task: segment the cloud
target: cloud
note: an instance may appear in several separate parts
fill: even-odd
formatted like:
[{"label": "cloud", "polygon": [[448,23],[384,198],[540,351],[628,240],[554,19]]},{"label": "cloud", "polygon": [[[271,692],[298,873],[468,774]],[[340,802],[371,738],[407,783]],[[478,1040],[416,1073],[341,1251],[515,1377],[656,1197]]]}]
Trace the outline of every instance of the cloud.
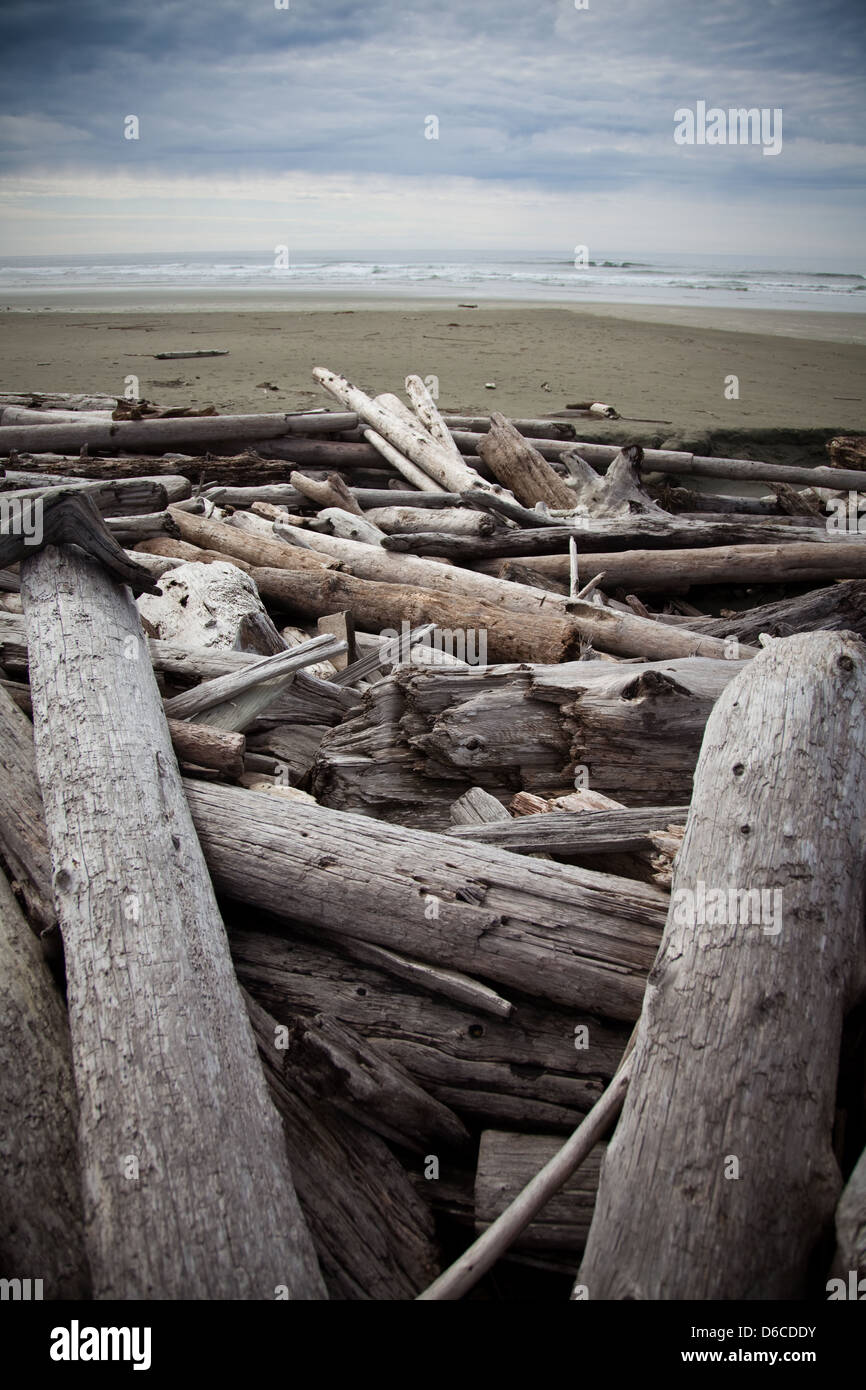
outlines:
[{"label": "cloud", "polygon": [[[403,0],[333,1],[295,0],[279,11],[269,0],[159,0],[120,8],[114,0],[14,0],[0,11],[0,41],[7,56],[0,99],[0,172],[118,176],[141,181],[270,178],[272,199],[284,175],[307,176],[311,188],[332,175],[372,190],[378,178],[425,182],[429,202],[443,196],[454,178],[575,200],[598,196],[715,199],[720,211],[731,198],[752,204],[768,222],[772,207],[808,192],[832,205],[841,194],[854,197],[866,152],[866,110],[862,99],[863,37],[859,0],[792,0],[755,6],[752,0],[696,5],[693,0],[589,0],[589,9],[577,10],[572,0]],[[710,105],[783,108],[784,152],[774,160],[762,159],[759,149],[682,148],[673,144],[673,111],[702,99]],[[124,118],[133,113],[140,120],[139,140],[124,139]],[[439,118],[439,139],[425,139],[426,116]],[[364,207],[367,225],[376,223],[375,208]]]}]

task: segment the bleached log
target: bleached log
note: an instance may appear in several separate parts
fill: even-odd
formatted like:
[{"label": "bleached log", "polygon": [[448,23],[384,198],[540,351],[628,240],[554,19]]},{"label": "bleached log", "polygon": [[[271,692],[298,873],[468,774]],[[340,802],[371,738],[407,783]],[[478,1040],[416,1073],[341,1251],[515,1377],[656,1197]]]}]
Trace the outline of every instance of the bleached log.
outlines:
[{"label": "bleached log", "polygon": [[432,510],[411,506],[385,506],[371,508],[364,513],[366,520],[388,534],[422,532],[435,528],[439,532],[468,536],[487,536],[493,533],[495,524],[491,516],[483,512],[454,507]]},{"label": "bleached log", "polygon": [[[240,559],[252,566],[266,566],[274,568],[311,569],[319,570],[332,567],[320,555],[303,547],[302,543],[286,544],[277,538],[271,528],[268,534],[254,535],[240,527],[230,526],[224,522],[171,509],[182,539],[205,549],[222,552],[229,560]],[[305,533],[293,527],[302,537]]]},{"label": "bleached log", "polygon": [[[4,1023],[0,1035],[0,1272],[4,1278],[40,1279],[45,1300],[86,1299],[90,1294],[90,1278],[86,1255],[77,1145],[77,1110],[66,1010],[32,930],[21,913],[4,874],[0,870],[0,1014]],[[38,787],[29,787],[29,796],[38,797]]]},{"label": "bleached log", "polygon": [[37,761],[66,955],[70,1028],[80,1111],[80,1145],[87,1244],[96,1298],[274,1298],[278,1285],[299,1299],[325,1296],[316,1259],[291,1183],[279,1122],[267,1095],[208,874],[191,824],[155,680],[147,661],[139,618],[131,598],[92,561],[69,549],[50,548],[24,563],[21,582],[28,636]]},{"label": "bleached log", "polygon": [[[472,973],[532,995],[596,1011],[612,1018],[634,1018],[639,1010],[645,974],[654,955],[665,896],[648,885],[517,856],[318,807],[273,803],[254,792],[188,780],[185,784],[192,815],[216,886],[229,896],[271,912],[408,952],[422,960]],[[248,842],[258,845],[255,857],[246,852]]]},{"label": "bleached log", "polygon": [[510,423],[504,415],[495,412],[491,417],[490,431],[479,442],[479,455],[499,481],[509,489],[517,501],[527,506],[533,506],[539,502],[568,511],[574,507],[574,494],[543,458]]},{"label": "bleached log", "polygon": [[224,556],[221,563],[205,564],[196,562],[186,563],[168,572],[160,581],[161,593],[155,596],[145,595],[139,602],[139,609],[154,634],[161,639],[196,648],[232,648],[239,645],[243,622],[251,614],[261,614],[267,617],[254,582]]},{"label": "bleached log", "polygon": [[332,474],[323,482],[309,478],[296,471],[290,474],[290,484],[299,495],[301,501],[312,501],[317,508],[326,507],[340,507],[344,510],[360,515],[362,510],[353,497],[351,491],[338,474]]},{"label": "bleached log", "polygon": [[726,689],[708,721],[686,833],[675,871],[670,913],[637,1030],[632,1083],[602,1170],[598,1202],[578,1280],[594,1299],[795,1299],[805,1297],[810,1262],[833,1216],[841,1182],[831,1143],[843,1018],[866,981],[863,937],[866,744],[866,647],[853,636],[815,633],[774,641]]},{"label": "bleached log", "polygon": [[345,379],[323,368],[314,368],[313,378],[349,409],[354,410],[366,424],[437,482],[444,490],[461,492],[470,487],[485,491],[486,485],[477,473],[439,444],[421,427],[410,426],[377,403]]},{"label": "bleached log", "polygon": [[365,516],[349,512],[337,507],[330,507],[320,511],[315,522],[311,523],[311,529],[355,540],[375,546],[380,544],[386,534]]},{"label": "bleached log", "polygon": [[0,425],[0,454],[8,454],[11,450],[39,453],[90,448],[162,453],[189,445],[205,446],[315,432],[354,428],[356,422],[353,415],[308,416],[277,413],[196,417],[190,416],[169,419],[117,420],[102,418],[81,423],[13,425]]},{"label": "bleached log", "polygon": [[408,375],[405,380],[405,388],[418,419],[431,436],[456,459],[462,462],[462,456],[425,382],[418,375]]}]

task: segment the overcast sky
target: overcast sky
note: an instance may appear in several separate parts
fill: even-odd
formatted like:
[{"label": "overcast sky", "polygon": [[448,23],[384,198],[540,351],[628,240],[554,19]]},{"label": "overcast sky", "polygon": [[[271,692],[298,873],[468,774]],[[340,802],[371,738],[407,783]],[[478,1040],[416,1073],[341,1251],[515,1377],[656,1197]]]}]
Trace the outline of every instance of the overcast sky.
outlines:
[{"label": "overcast sky", "polygon": [[[255,249],[416,250],[536,248],[623,253],[692,251],[840,256],[852,270],[862,268],[865,202],[864,0],[589,0],[586,10],[567,0],[295,0],[284,10],[265,0],[4,0],[0,15],[4,78],[0,92],[0,252],[11,254]],[[700,101],[710,106],[782,108],[783,148],[775,158],[758,146],[680,146],[673,141],[674,111]],[[125,117],[139,118],[139,140],[124,139]],[[437,117],[439,139],[425,139],[425,120]]]}]

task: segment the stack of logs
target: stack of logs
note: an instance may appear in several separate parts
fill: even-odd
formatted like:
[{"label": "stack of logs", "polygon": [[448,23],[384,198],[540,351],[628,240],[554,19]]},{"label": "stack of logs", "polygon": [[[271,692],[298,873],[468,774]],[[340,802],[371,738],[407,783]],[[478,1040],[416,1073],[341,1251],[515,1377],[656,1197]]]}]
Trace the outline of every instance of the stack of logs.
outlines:
[{"label": "stack of logs", "polygon": [[866,549],[850,494],[866,493],[863,440],[834,440],[826,469],[577,442],[573,422],[442,416],[419,377],[406,378],[407,399],[369,395],[327,370],[313,372],[340,410],[241,416],[156,410],[107,397],[0,397],[0,566],[0,996],[0,1276],[42,1279],[45,1298],[407,1300],[526,1296],[631,1299],[826,1298],[832,1282],[866,1274],[866,1058],[863,870],[866,847]]}]

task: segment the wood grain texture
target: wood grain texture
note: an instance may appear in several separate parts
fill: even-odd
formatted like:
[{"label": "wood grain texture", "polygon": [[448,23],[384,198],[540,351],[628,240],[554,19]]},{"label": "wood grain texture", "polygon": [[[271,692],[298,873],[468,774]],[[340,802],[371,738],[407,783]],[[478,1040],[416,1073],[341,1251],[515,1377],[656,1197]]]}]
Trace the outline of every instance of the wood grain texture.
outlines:
[{"label": "wood grain texture", "polygon": [[[768,648],[725,690],[708,721],[685,838],[675,872],[670,914],[638,1027],[632,1083],[602,1173],[595,1217],[578,1279],[593,1299],[795,1299],[805,1296],[809,1260],[830,1226],[841,1183],[831,1144],[842,1021],[866,981],[863,938],[866,745],[866,647],[853,635],[816,633],[781,639]],[[768,893],[762,901],[730,904],[728,891]],[[706,896],[713,889],[725,894],[708,907]]]},{"label": "wood grain texture", "polygon": [[23,566],[22,587],[28,638],[37,761],[53,863],[55,896],[66,949],[70,1027],[80,1111],[80,1145],[87,1245],[97,1298],[274,1298],[276,1286],[285,1285],[296,1298],[318,1298],[324,1291],[312,1246],[293,1190],[279,1122],[267,1093],[209,879],[189,816],[140,625],[131,597],[91,561],[72,550],[49,547]]}]

